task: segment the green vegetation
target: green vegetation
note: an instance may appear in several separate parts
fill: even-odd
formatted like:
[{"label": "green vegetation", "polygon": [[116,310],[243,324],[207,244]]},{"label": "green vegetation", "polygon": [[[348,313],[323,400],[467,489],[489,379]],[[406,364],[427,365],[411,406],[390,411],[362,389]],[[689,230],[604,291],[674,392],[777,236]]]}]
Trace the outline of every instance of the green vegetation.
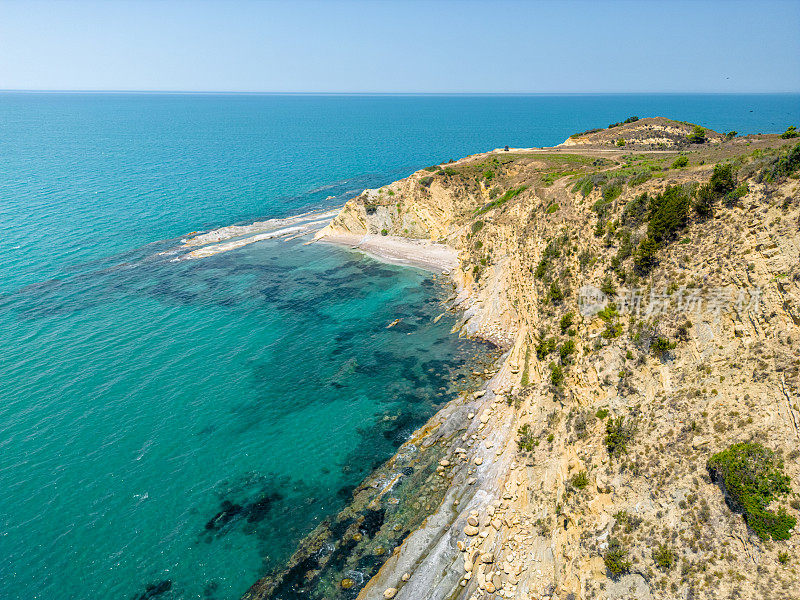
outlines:
[{"label": "green vegetation", "polygon": [[626,141],[624,138],[620,138],[616,140],[616,146],[620,147],[624,147],[626,145]]},{"label": "green vegetation", "polygon": [[610,418],[606,423],[606,435],[604,441],[610,457],[617,457],[627,452],[627,445],[632,439],[635,432],[635,427],[630,423],[626,424],[623,415],[616,418]]},{"label": "green vegetation", "polygon": [[494,176],[494,172],[491,170],[488,170],[484,171],[483,176],[486,181],[490,181]]},{"label": "green vegetation", "polygon": [[438,170],[440,168],[437,166],[428,166],[430,167],[425,167],[424,170],[430,172],[434,172]]},{"label": "green vegetation", "polygon": [[551,373],[550,378],[551,382],[554,387],[559,388],[563,385],[564,381],[564,374],[563,370],[561,366],[555,363],[550,363],[550,367]]},{"label": "green vegetation", "polygon": [[757,180],[770,183],[792,175],[800,168],[800,142],[786,153],[778,155],[768,162],[762,169]]},{"label": "green vegetation", "polygon": [[563,343],[559,349],[559,353],[562,364],[567,364],[571,359],[572,354],[575,354],[576,348],[574,340],[569,339]]},{"label": "green vegetation", "polygon": [[434,178],[431,176],[427,176],[422,178],[419,180],[421,186],[425,187],[429,187],[432,182],[433,182]]},{"label": "green vegetation", "polygon": [[604,130],[601,128],[592,128],[594,129],[590,129],[583,132],[577,133],[571,135],[570,138],[576,138],[598,132]]},{"label": "green vegetation", "polygon": [[607,569],[612,578],[616,578],[629,571],[631,567],[631,563],[627,558],[627,551],[622,545],[620,541],[612,538],[609,542],[609,547],[604,557],[604,562]]},{"label": "green vegetation", "polygon": [[381,230],[381,235],[384,236],[388,236],[388,230],[384,228],[384,229]]},{"label": "green vegetation", "polygon": [[667,239],[685,224],[689,214],[690,202],[689,196],[681,186],[669,186],[660,194],[650,199],[650,214],[648,224],[648,236],[657,242]]},{"label": "green vegetation", "polygon": [[499,198],[488,203],[474,211],[474,215],[480,215],[485,213],[504,204],[518,195],[527,189],[528,185],[522,185],[522,186],[508,190]]},{"label": "green vegetation", "polygon": [[789,531],[796,525],[796,519],[788,514],[782,506],[776,513],[768,509],[771,502],[781,496],[788,494],[791,490],[789,477],[784,474],[782,461],[770,450],[757,443],[746,442],[732,445],[727,449],[712,456],[707,466],[713,480],[720,484],[729,506],[734,510],[743,512],[745,520],[752,531],[763,540],[769,539],[784,540],[790,537]]},{"label": "green vegetation", "polygon": [[661,543],[652,553],[652,557],[654,562],[659,569],[665,572],[668,572],[674,564],[677,558],[676,552],[669,546]]},{"label": "green vegetation", "polygon": [[609,129],[614,128],[621,125],[635,122],[639,120],[639,116],[631,116],[624,120],[625,121],[613,123],[608,126]]},{"label": "green vegetation", "polygon": [[565,297],[564,292],[556,281],[551,283],[548,295],[549,300],[555,305],[560,305],[563,301]]},{"label": "green vegetation", "polygon": [[676,342],[670,342],[668,338],[663,337],[659,336],[656,340],[652,342],[651,346],[651,350],[654,354],[660,358],[664,358],[668,352],[676,347]]},{"label": "green vegetation", "polygon": [[553,203],[549,205],[545,212],[547,213],[545,214],[551,214],[555,212],[559,209],[559,205],[557,203],[553,202]]},{"label": "green vegetation", "polygon": [[800,135],[797,131],[796,126],[793,125],[788,127],[786,131],[779,136],[783,139],[790,139],[798,137]]},{"label": "green vegetation", "polygon": [[517,445],[519,450],[530,452],[535,448],[536,440],[530,425],[526,423],[518,429],[518,434]]},{"label": "green vegetation", "polygon": [[529,373],[530,351],[530,346],[526,346],[525,361],[521,378],[521,385],[525,386],[529,385]]},{"label": "green vegetation", "polygon": [[606,408],[601,408],[594,414],[597,418],[602,420],[606,418],[609,414],[609,410]]},{"label": "green vegetation", "polygon": [[479,232],[483,227],[485,223],[481,220],[477,220],[472,224],[471,228],[472,234],[475,234]]},{"label": "green vegetation", "polygon": [[564,334],[573,324],[574,318],[574,314],[571,312],[566,312],[562,317],[559,324],[560,325],[561,333]]},{"label": "green vegetation", "polygon": [[588,475],[586,471],[582,471],[577,473],[571,478],[570,483],[573,488],[580,490],[582,490],[587,487],[589,483],[589,479]]},{"label": "green vegetation", "polygon": [[689,163],[689,158],[683,155],[678,157],[674,160],[672,164],[672,168],[675,169],[686,167]]},{"label": "green vegetation", "polygon": [[738,132],[734,130],[727,133],[726,132],[725,138],[726,136],[726,140],[730,140],[737,136],[738,134]]},{"label": "green vegetation", "polygon": [[555,351],[556,347],[556,338],[549,338],[547,339],[542,339],[537,346],[536,351],[537,357],[540,361],[547,357],[551,353]]},{"label": "green vegetation", "polygon": [[687,136],[687,142],[694,144],[703,144],[706,140],[706,131],[703,127],[695,125],[693,129],[692,133]]}]

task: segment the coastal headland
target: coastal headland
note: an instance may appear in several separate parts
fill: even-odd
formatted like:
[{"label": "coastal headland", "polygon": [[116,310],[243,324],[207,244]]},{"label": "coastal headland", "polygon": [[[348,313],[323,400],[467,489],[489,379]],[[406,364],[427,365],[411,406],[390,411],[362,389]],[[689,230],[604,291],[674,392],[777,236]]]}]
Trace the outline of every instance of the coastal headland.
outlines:
[{"label": "coastal headland", "polygon": [[461,311],[460,334],[483,338],[498,347],[496,362],[479,373],[481,384],[459,394],[398,450],[397,455],[356,490],[351,505],[307,537],[286,568],[255,583],[244,599],[333,598],[428,600],[515,598],[525,600],[689,598],[796,598],[800,583],[796,521],[800,511],[800,187],[800,144],[791,134],[739,136],[663,118],[634,119],[575,135],[555,148],[499,149],[423,169],[404,179],[352,198],[315,238],[356,248],[391,262],[420,266],[448,276],[454,285],[453,310]]}]

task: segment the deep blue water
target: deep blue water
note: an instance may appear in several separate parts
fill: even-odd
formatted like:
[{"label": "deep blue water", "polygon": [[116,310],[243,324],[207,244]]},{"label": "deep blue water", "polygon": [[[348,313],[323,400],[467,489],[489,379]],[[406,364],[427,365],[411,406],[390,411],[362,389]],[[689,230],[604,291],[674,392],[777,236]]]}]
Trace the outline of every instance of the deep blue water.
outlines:
[{"label": "deep blue water", "polygon": [[[777,132],[800,122],[800,95],[700,96],[313,96],[0,93],[0,512],[0,587],[3,599],[129,598],[142,592],[148,583],[170,579],[173,587],[163,598],[237,598],[258,576],[287,557],[303,534],[346,501],[349,491],[451,395],[450,384],[467,373],[481,346],[452,336],[453,315],[436,322],[447,289],[421,271],[384,265],[342,249],[293,241],[266,241],[205,259],[174,263],[158,255],[190,232],[339,204],[362,188],[383,185],[426,165],[501,146],[541,146],[559,143],[572,133],[637,115],[658,115],[700,123],[720,131]],[[224,527],[205,527],[227,501],[245,508]],[[386,329],[386,324],[402,316],[404,326]]]}]

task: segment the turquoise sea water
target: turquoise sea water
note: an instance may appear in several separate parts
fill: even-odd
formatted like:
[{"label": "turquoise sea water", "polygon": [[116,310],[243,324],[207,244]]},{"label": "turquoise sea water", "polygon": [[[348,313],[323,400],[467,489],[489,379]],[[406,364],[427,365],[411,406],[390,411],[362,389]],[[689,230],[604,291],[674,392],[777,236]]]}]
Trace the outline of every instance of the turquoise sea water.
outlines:
[{"label": "turquoise sea water", "polygon": [[[800,121],[800,95],[715,96],[330,96],[43,94],[0,94],[0,493],[0,598],[133,598],[150,584],[170,580],[163,598],[237,598],[261,574],[285,560],[305,533],[348,500],[350,490],[449,397],[450,382],[462,380],[482,346],[451,336],[452,314],[435,323],[448,288],[421,271],[384,265],[344,249],[284,240],[267,241],[197,261],[171,262],[159,252],[175,247],[188,232],[338,205],[364,187],[382,185],[429,164],[501,146],[538,146],[559,143],[571,133],[636,115],[661,115],[742,133],[775,132]],[[212,519],[230,505],[242,507],[229,522]],[[397,317],[402,326],[385,329]]]}]

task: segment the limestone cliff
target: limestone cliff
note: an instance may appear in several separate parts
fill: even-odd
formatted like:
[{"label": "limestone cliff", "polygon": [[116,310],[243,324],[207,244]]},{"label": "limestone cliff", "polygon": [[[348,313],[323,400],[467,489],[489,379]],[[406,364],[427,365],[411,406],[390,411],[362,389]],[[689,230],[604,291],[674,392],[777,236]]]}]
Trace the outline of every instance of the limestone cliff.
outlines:
[{"label": "limestone cliff", "polygon": [[[464,311],[463,332],[496,341],[506,353],[484,392],[459,396],[413,440],[414,447],[436,448],[435,501],[422,506],[426,518],[399,544],[374,578],[360,586],[350,580],[324,597],[426,599],[798,598],[800,550],[792,523],[800,509],[800,264],[800,146],[776,136],[727,137],[706,130],[703,142],[680,143],[694,128],[645,119],[590,134],[569,147],[491,152],[432,167],[351,200],[320,236],[411,238],[447,245],[458,253],[451,273],[459,293],[455,304]],[[788,495],[776,487],[766,508],[781,522],[767,532],[710,459],[739,442],[747,442],[788,478]],[[636,151],[610,142],[621,137],[640,140]],[[361,536],[357,529],[341,534],[342,545]],[[656,140],[654,132],[661,126],[674,144]],[[369,500],[376,511],[385,500],[381,494]],[[315,577],[298,559],[294,570]],[[400,527],[387,520],[381,528]]]}]

